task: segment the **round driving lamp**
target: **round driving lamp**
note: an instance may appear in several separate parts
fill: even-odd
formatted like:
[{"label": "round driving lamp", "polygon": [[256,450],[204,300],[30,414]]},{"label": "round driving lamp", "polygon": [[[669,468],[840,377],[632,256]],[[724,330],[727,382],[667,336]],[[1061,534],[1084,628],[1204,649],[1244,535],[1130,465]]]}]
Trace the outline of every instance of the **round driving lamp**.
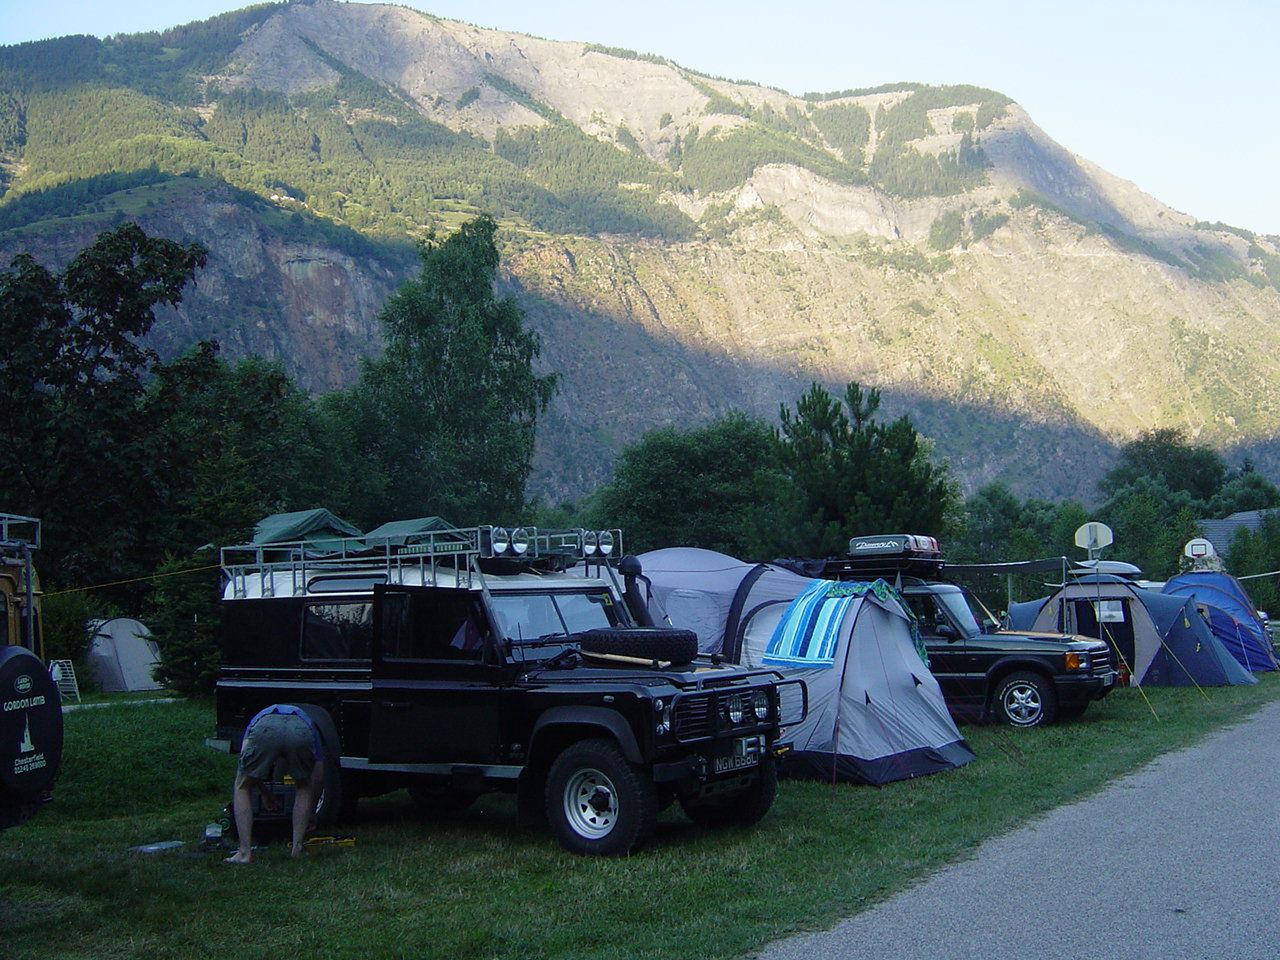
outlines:
[{"label": "round driving lamp", "polygon": [[528,531],[523,527],[512,530],[510,543],[513,553],[518,556],[522,556],[528,551],[529,545],[529,538]]},{"label": "round driving lamp", "polygon": [[608,556],[614,551],[614,537],[610,531],[605,530],[598,533],[598,547],[599,551],[602,556]]},{"label": "round driving lamp", "polygon": [[752,705],[754,714],[758,720],[763,721],[767,719],[769,712],[769,701],[768,696],[764,690],[756,690],[752,696]]},{"label": "round driving lamp", "polygon": [[742,695],[735,694],[729,698],[727,710],[730,722],[736,725],[743,723],[745,709],[744,699]]},{"label": "round driving lamp", "polygon": [[582,539],[583,541],[583,552],[585,556],[593,556],[596,552],[598,548],[598,538],[596,532],[592,531],[584,531]]},{"label": "round driving lamp", "polygon": [[506,553],[510,545],[510,537],[506,529],[501,527],[495,527],[491,530],[490,539],[492,551],[495,555]]}]

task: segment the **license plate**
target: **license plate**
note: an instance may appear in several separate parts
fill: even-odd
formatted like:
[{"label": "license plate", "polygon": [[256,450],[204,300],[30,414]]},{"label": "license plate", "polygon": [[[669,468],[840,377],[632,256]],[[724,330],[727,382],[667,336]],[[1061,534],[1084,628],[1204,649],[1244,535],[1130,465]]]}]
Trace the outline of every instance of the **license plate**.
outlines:
[{"label": "license plate", "polygon": [[1104,675],[1104,687],[1110,687],[1116,682],[1117,676],[1116,672],[1112,672]]},{"label": "license plate", "polygon": [[714,758],[713,763],[713,773],[719,774],[757,766],[766,746],[761,736],[740,738],[734,741],[732,753],[728,755]]}]

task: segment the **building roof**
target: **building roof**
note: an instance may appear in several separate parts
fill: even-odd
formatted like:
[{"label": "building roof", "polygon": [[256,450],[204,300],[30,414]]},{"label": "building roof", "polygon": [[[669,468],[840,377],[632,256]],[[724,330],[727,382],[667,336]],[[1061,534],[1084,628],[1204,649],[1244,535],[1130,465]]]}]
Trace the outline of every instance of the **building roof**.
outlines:
[{"label": "building roof", "polygon": [[1263,519],[1271,510],[1253,510],[1237,512],[1224,519],[1203,519],[1196,521],[1203,530],[1205,538],[1212,543],[1217,554],[1225,557],[1238,530],[1245,529],[1256,533],[1261,527]]}]

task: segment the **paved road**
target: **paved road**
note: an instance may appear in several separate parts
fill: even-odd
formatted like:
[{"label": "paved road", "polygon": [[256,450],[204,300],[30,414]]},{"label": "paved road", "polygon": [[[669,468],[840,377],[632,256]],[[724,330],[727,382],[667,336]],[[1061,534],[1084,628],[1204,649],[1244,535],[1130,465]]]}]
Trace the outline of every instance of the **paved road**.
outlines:
[{"label": "paved road", "polygon": [[1248,722],[1215,735],[1199,745],[1166,756],[1089,799],[1057,809],[1041,821],[983,845],[974,859],[945,868],[923,883],[825,933],[793,937],[770,945],[759,956],[772,960],[935,958],[950,960],[1049,960],[1129,960],[1215,960],[1277,960],[1280,956],[1280,703],[1265,707]]}]

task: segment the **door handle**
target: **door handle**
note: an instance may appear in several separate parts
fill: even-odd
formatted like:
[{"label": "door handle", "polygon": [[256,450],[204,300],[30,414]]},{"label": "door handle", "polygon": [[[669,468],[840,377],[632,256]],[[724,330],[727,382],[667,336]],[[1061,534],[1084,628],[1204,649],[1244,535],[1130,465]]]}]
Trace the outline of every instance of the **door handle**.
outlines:
[{"label": "door handle", "polygon": [[398,701],[389,701],[383,700],[378,703],[380,708],[391,711],[400,711],[407,710],[409,706],[408,702]]}]

